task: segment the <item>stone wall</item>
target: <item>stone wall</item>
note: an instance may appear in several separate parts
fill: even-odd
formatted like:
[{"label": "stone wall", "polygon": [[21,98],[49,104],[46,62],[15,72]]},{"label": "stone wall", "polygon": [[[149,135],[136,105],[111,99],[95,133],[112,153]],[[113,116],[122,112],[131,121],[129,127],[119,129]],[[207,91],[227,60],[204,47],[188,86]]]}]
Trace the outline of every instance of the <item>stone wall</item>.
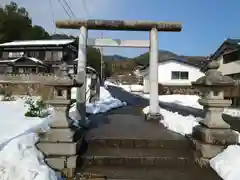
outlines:
[{"label": "stone wall", "polygon": [[196,89],[190,86],[164,86],[160,84],[159,85],[159,95],[163,95],[166,94],[164,95],[176,94],[191,95],[197,95],[201,96],[201,93]]},{"label": "stone wall", "polygon": [[51,87],[47,87],[43,85],[43,82],[54,79],[55,75],[51,74],[20,74],[22,75],[16,74],[12,74],[2,75],[1,73],[0,78],[0,88],[2,89],[6,89],[6,85],[8,85],[7,91],[11,91],[13,94],[14,95],[25,95],[29,93],[30,94],[36,96],[41,96],[44,100],[48,100],[50,97],[52,90],[52,88]]},{"label": "stone wall", "polygon": [[[33,83],[21,84],[9,84],[7,89],[9,89],[6,91],[12,92],[13,95],[25,95],[30,94],[34,96],[41,96],[43,100],[48,100],[50,97],[52,90],[52,88],[44,86],[44,85],[39,83],[35,83],[31,82]],[[1,82],[0,84],[0,89],[5,89],[5,84],[4,86]]]}]

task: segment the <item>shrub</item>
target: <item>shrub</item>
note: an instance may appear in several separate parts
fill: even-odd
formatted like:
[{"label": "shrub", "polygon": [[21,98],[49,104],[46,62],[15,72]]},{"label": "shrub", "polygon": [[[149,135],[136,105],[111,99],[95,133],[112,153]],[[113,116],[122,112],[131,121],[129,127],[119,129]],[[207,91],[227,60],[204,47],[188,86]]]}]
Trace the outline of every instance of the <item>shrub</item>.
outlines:
[{"label": "shrub", "polygon": [[49,115],[48,108],[47,104],[46,103],[45,104],[43,100],[39,100],[35,101],[31,98],[28,98],[25,102],[25,104],[29,106],[28,110],[25,114],[25,116],[30,117],[45,117]]}]

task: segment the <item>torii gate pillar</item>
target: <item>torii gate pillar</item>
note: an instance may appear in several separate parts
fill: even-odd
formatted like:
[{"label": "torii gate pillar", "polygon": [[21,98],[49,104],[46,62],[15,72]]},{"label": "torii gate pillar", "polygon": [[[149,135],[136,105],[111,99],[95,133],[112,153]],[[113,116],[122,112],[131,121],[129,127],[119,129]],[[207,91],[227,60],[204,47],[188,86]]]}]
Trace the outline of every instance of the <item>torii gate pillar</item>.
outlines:
[{"label": "torii gate pillar", "polygon": [[84,86],[78,89],[77,94],[77,103],[79,107],[78,109],[82,115],[80,116],[84,119],[86,109],[85,108],[85,78],[86,56],[87,34],[87,29],[96,30],[112,30],[135,31],[150,31],[150,77],[149,75],[150,81],[150,109],[148,117],[147,115],[147,120],[156,119],[162,118],[159,111],[158,92],[158,31],[174,32],[178,32],[182,30],[182,26],[181,23],[158,22],[142,21],[132,21],[110,20],[70,20],[66,21],[59,21],[55,23],[58,28],[75,29],[80,29],[79,44],[78,69],[78,73],[77,77],[79,82],[83,82]]},{"label": "torii gate pillar", "polygon": [[79,112],[80,118],[85,124],[86,122],[86,81],[86,69],[87,53],[86,51],[87,47],[88,29],[84,26],[83,26],[81,27],[80,28],[79,42],[78,55],[77,73],[77,77],[76,78],[78,82],[82,82],[84,84],[79,88],[77,88],[76,99],[76,112]]},{"label": "torii gate pillar", "polygon": [[158,94],[158,31],[156,28],[152,28],[150,32],[150,52],[149,69],[149,73],[150,91],[150,104],[149,115],[147,118],[151,119],[154,118],[155,120],[155,118],[159,119],[160,117],[159,107]]}]

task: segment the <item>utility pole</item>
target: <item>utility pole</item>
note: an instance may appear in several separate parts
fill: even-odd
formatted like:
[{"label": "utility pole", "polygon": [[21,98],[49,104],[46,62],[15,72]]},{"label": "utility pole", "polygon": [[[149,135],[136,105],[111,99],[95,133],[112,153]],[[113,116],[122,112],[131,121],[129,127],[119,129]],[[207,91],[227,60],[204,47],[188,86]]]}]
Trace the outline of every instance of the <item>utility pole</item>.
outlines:
[{"label": "utility pole", "polygon": [[[103,47],[102,46],[98,49],[100,50],[101,58],[101,72],[100,73],[102,81],[103,79],[104,70],[103,72],[104,68],[103,55]],[[101,39],[103,39],[103,32],[101,32]]]}]

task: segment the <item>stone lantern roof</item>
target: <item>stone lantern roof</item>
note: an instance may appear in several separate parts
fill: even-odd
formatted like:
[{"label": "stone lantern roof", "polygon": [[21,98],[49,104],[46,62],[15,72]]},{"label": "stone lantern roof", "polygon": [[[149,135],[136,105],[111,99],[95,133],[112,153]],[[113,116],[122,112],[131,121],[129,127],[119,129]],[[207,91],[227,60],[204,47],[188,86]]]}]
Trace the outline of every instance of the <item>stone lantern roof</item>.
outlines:
[{"label": "stone lantern roof", "polygon": [[81,83],[78,83],[77,80],[72,77],[68,74],[68,70],[66,62],[63,62],[63,63],[60,67],[58,72],[54,78],[45,82],[44,85],[48,86],[52,86],[62,88],[80,87],[84,84]]},{"label": "stone lantern roof", "polygon": [[194,82],[192,82],[192,85],[196,87],[196,86],[200,88],[201,87],[208,87],[208,88],[212,87],[223,88],[228,87],[233,87],[235,83],[234,84],[234,80],[230,77],[222,75],[222,72],[216,70],[218,69],[220,65],[218,61],[211,61],[207,66],[207,70],[206,75],[200,78]]}]

